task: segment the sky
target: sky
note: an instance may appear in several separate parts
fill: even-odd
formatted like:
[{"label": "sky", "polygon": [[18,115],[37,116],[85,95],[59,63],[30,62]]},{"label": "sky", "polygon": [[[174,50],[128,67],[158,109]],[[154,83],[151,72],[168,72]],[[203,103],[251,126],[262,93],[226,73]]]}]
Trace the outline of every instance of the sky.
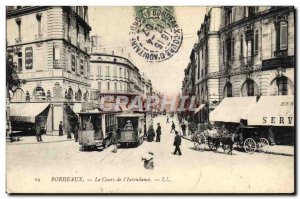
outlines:
[{"label": "sky", "polygon": [[141,73],[145,73],[148,78],[152,81],[153,88],[166,95],[171,96],[177,95],[181,93],[182,81],[184,77],[184,70],[187,66],[189,62],[189,57],[194,44],[197,40],[197,33],[204,18],[206,11],[206,7],[174,7],[174,14],[179,27],[182,29],[183,35],[182,45],[177,53],[169,59],[158,63],[156,62],[150,63],[136,53],[130,43],[131,36],[129,35],[130,27],[134,22],[135,18],[135,12],[134,7],[126,6],[121,7],[89,7],[89,23],[92,28],[91,36],[95,35],[99,36],[98,43],[100,42],[102,48],[97,51],[105,53],[112,53],[113,50],[115,55],[122,55],[130,59],[139,69]]}]

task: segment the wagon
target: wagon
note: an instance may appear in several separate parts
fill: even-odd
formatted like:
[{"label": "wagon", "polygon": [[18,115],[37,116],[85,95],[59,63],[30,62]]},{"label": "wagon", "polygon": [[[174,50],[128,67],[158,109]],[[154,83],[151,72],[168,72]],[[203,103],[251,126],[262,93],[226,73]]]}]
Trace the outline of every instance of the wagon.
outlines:
[{"label": "wagon", "polygon": [[[242,132],[240,133],[235,132],[227,134],[225,134],[221,131],[216,129],[209,130],[205,130],[196,132],[193,138],[195,148],[200,151],[204,151],[207,145],[210,150],[215,151],[216,151],[220,143],[220,139],[228,138],[232,138],[233,143],[235,144],[237,148],[243,148],[247,154],[252,154],[256,151],[261,152],[267,152],[269,147],[269,143],[268,139],[261,136],[262,135],[258,133],[258,128],[254,127],[242,127]],[[230,150],[227,145],[221,144],[221,145],[224,150],[224,152],[228,152]]]}]

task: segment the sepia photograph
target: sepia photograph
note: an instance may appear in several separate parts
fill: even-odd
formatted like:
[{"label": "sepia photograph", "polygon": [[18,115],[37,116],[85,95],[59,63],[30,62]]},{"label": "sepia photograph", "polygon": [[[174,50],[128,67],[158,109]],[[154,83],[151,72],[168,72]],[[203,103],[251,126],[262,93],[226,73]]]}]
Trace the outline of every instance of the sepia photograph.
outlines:
[{"label": "sepia photograph", "polygon": [[296,63],[295,59],[296,43],[296,8],[292,6],[221,6],[190,6],[136,5],[126,6],[66,5],[46,6],[6,5],[5,44],[6,65],[5,110],[6,139],[5,144],[5,190],[7,194],[290,194],[296,194],[295,154],[296,148],[295,131]]}]

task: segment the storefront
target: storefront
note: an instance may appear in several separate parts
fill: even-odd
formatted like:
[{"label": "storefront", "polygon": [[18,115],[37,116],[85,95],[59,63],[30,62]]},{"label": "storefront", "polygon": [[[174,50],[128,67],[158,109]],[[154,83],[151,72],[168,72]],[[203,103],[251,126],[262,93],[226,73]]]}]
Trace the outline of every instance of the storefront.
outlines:
[{"label": "storefront", "polygon": [[269,132],[270,127],[273,127],[274,134],[275,136],[275,140],[276,144],[293,145],[294,141],[295,128],[294,127],[294,95],[285,95],[281,96],[261,96],[259,100],[253,109],[246,112],[245,117],[249,126],[259,126],[266,129],[264,130]]},{"label": "storefront", "polygon": [[12,125],[12,131],[15,132],[23,132],[29,134],[34,134],[36,125],[38,124],[41,128],[43,130],[49,129],[52,130],[51,125],[52,127],[52,120],[50,108],[50,104],[48,103],[11,103],[10,106],[10,118]]}]

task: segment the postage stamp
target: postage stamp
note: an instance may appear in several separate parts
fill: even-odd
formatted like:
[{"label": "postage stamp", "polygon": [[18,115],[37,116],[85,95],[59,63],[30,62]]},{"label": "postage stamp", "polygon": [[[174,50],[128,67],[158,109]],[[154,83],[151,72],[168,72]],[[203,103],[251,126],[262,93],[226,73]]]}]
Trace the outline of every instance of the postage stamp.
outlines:
[{"label": "postage stamp", "polygon": [[174,15],[174,11],[172,7],[164,6],[140,6],[135,8],[136,16],[134,23],[131,25],[130,30],[131,40],[130,38],[131,45],[135,52],[149,62],[161,62],[169,59],[175,55],[181,47],[183,39],[183,33],[181,28],[179,27]]}]

